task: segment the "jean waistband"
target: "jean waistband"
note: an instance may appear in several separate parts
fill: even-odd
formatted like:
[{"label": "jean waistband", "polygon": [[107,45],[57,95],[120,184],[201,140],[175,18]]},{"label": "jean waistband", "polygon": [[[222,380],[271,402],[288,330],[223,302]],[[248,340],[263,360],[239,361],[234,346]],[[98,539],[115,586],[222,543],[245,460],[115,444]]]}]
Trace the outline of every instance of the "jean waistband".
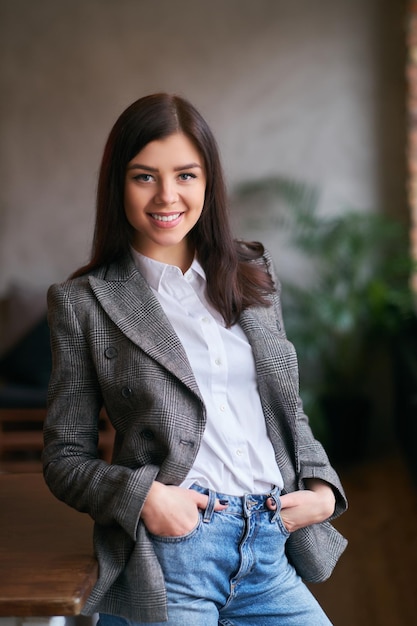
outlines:
[{"label": "jean waistband", "polygon": [[227,513],[239,514],[246,516],[254,512],[270,511],[266,505],[266,500],[271,497],[275,499],[279,498],[280,492],[279,487],[273,487],[268,493],[262,494],[246,494],[242,496],[236,496],[214,491],[194,483],[190,488],[203,494],[211,496],[211,499],[227,500],[228,502]]}]

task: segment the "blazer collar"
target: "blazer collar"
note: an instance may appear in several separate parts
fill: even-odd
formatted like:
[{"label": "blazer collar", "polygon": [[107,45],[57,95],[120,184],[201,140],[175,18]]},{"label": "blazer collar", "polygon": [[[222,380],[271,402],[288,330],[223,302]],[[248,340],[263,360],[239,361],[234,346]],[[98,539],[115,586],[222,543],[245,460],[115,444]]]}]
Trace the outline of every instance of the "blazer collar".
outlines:
[{"label": "blazer collar", "polygon": [[89,276],[89,281],[92,289],[99,302],[110,318],[125,335],[135,344],[157,361],[201,398],[193,373],[184,349],[162,308],[159,302],[143,277],[135,266],[132,257],[128,255],[118,263],[114,263],[101,270],[95,275]]}]

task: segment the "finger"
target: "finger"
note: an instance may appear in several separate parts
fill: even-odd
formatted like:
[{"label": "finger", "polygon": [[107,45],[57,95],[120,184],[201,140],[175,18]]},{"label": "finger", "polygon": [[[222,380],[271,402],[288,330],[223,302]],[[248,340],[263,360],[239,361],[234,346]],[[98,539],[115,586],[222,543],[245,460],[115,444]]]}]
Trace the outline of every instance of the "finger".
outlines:
[{"label": "finger", "polygon": [[292,491],[291,493],[285,494],[281,496],[280,495],[281,509],[288,508],[290,508],[294,506],[297,506],[298,502],[298,498],[296,493],[296,496]]},{"label": "finger", "polygon": [[277,503],[274,497],[270,496],[270,497],[266,499],[266,505],[269,510],[276,510],[277,508]]},{"label": "finger", "polygon": [[[195,491],[190,490],[190,495],[197,506],[200,510],[204,510],[207,508],[209,499],[207,495],[201,494]],[[224,498],[225,499],[216,499],[214,507],[214,510],[218,511],[219,510],[223,510],[227,507],[229,503],[228,499]]]},{"label": "finger", "polygon": [[229,500],[225,498],[223,499],[216,499],[216,504],[215,502],[214,510],[219,511],[219,510],[223,510],[227,508],[229,504]]},{"label": "finger", "polygon": [[208,502],[208,496],[200,493],[193,490],[189,490],[189,494],[191,498],[197,506],[200,509],[204,511],[207,506]]}]

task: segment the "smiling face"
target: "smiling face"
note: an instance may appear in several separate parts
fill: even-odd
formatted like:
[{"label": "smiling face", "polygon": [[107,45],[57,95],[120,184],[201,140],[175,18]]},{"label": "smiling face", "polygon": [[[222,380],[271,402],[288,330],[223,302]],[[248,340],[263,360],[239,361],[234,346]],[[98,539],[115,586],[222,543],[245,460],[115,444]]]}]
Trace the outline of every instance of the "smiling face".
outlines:
[{"label": "smiling face", "polygon": [[187,236],[200,217],[204,205],[206,182],[203,158],[189,138],[181,133],[175,133],[163,139],[150,142],[127,164],[124,195],[124,206],[127,219],[134,230],[132,244],[135,249],[146,256],[162,262],[177,265],[184,271],[190,266],[194,253]]}]

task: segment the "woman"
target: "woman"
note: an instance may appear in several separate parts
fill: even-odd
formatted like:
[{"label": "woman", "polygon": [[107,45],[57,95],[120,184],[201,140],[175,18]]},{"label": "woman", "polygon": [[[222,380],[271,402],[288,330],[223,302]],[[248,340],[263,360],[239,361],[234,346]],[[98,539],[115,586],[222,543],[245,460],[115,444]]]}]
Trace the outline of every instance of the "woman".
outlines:
[{"label": "woman", "polygon": [[[138,100],[122,113],[111,132],[105,148],[99,177],[96,226],[91,261],[63,284],[52,286],[48,294],[53,360],[45,433],[44,474],[51,491],[59,498],[95,519],[94,543],[99,565],[99,578],[85,606],[84,613],[100,612],[100,626],[149,623],[181,626],[248,625],[323,625],[331,623],[301,580],[318,581],[327,579],[347,543],[328,522],[347,508],[341,484],[320,444],[314,439],[299,399],[295,350],[286,338],[281,315],[279,286],[269,256],[260,244],[233,241],[227,215],[223,177],[215,139],[203,118],[186,99],[159,93]],[[98,415],[104,405],[116,432],[112,465],[98,459]]]}]

